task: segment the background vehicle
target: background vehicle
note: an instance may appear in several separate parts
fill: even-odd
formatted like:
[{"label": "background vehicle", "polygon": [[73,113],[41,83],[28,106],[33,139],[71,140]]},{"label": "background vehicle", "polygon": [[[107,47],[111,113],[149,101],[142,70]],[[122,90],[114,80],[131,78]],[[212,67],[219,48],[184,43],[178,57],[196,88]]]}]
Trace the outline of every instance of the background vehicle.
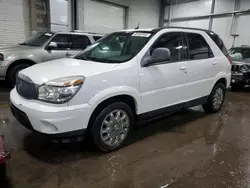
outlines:
[{"label": "background vehicle", "polygon": [[[10,99],[13,113],[19,122],[31,130],[52,136],[57,135],[78,136],[85,132],[102,151],[112,151],[122,146],[136,121],[148,119],[167,113],[202,104],[205,112],[218,112],[222,107],[224,101],[226,89],[230,86],[231,74],[231,64],[221,49],[223,44],[215,33],[210,31],[186,28],[164,28],[162,29],[144,29],[128,30],[112,33],[92,45],[72,59],[60,59],[31,67],[20,72],[18,76],[16,88],[11,91]],[[222,45],[218,46],[217,41]]]},{"label": "background vehicle", "polygon": [[16,78],[16,74],[21,70],[35,64],[51,60],[65,57],[75,55],[80,52],[88,46],[103,36],[102,34],[89,33],[85,33],[77,31],[75,32],[56,32],[58,33],[50,32],[40,32],[28,39],[26,41],[15,46],[0,48],[0,78],[5,79],[12,85],[14,86]]},{"label": "background vehicle", "polygon": [[250,46],[242,46],[240,47],[235,47],[230,49],[229,52],[230,55],[232,59],[232,76],[231,85],[233,89],[238,89],[242,88],[246,85],[249,85],[250,83]]}]

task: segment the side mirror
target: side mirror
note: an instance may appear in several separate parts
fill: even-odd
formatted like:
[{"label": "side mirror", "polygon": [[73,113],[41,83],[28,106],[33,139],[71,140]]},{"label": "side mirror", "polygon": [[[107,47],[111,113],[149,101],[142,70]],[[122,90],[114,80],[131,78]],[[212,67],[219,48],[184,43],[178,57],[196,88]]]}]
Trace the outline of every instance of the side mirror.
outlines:
[{"label": "side mirror", "polygon": [[48,50],[51,50],[57,48],[57,43],[55,42],[50,42],[47,47]]},{"label": "side mirror", "polygon": [[171,56],[170,50],[167,48],[157,48],[153,51],[152,55],[143,62],[142,66],[147,67],[145,66],[149,66],[153,64],[161,62],[168,61],[170,60]]}]

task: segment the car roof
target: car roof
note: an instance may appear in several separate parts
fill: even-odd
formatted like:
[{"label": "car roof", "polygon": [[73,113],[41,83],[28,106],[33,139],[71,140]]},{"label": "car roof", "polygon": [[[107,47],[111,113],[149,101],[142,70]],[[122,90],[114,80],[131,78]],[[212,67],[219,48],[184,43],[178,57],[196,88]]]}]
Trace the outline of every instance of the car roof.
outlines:
[{"label": "car roof", "polygon": [[162,30],[167,29],[177,29],[190,30],[194,30],[203,31],[210,34],[214,34],[218,35],[211,30],[197,28],[187,27],[178,27],[166,26],[168,27],[152,28],[146,28],[132,29],[128,29],[118,31],[120,32],[133,32],[137,31],[146,32],[151,32],[155,33]]},{"label": "car roof", "polygon": [[[119,32],[137,32],[135,31],[144,32],[149,32],[156,33],[161,30],[166,29],[175,29],[192,30],[197,30],[207,32],[205,33],[216,34],[213,31],[204,29],[188,27],[178,27],[166,26],[168,27],[153,28],[149,28],[127,29],[117,31]],[[104,36],[107,34],[101,33],[87,32],[79,30],[73,30],[75,31],[61,32],[52,32],[55,33],[72,34],[72,33],[77,34],[87,35],[94,36]]]},{"label": "car roof", "polygon": [[117,31],[119,32],[133,32],[137,31],[148,32],[153,30],[156,28],[140,28],[138,29],[127,29]]},{"label": "car roof", "polygon": [[68,34],[77,34],[81,35],[96,36],[103,36],[107,34],[101,33],[96,33],[90,32],[86,32],[78,30],[76,31],[69,31],[65,32],[61,31],[57,32],[53,32],[53,33]]}]

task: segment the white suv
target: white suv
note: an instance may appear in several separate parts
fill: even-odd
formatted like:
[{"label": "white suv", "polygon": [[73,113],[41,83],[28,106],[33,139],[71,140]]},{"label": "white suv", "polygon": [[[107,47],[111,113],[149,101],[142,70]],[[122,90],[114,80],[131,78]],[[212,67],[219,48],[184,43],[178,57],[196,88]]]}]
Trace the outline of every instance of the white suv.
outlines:
[{"label": "white suv", "polygon": [[20,123],[31,130],[52,136],[66,137],[84,135],[90,136],[96,145],[103,151],[112,151],[122,146],[132,128],[139,120],[151,118],[163,114],[202,104],[205,112],[216,112],[220,110],[224,101],[226,89],[230,86],[231,70],[231,65],[226,56],[226,50],[220,38],[214,33],[210,31],[187,28],[162,28],[160,29],[147,29],[125,30],[113,33],[107,36],[93,44],[83,52],[72,58],[67,58],[50,61],[42,64],[38,64],[23,70],[18,74],[17,85],[11,92],[10,97],[12,112]]}]

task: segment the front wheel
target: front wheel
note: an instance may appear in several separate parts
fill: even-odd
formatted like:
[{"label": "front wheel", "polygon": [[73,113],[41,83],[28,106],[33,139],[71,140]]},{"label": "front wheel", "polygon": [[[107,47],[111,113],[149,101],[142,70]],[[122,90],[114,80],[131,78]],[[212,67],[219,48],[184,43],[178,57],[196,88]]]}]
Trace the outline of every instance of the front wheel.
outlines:
[{"label": "front wheel", "polygon": [[95,120],[91,129],[91,134],[94,142],[97,147],[101,150],[105,152],[109,152],[117,149],[121,147],[124,143],[125,142],[134,123],[134,114],[131,108],[126,104],[122,102],[116,102],[109,105],[102,110],[97,116]]},{"label": "front wheel", "polygon": [[21,63],[21,64],[14,65],[14,66],[10,68],[10,69],[7,73],[7,81],[11,86],[15,86],[16,82],[16,78],[19,72],[24,69],[30,66],[30,65],[25,63]]},{"label": "front wheel", "polygon": [[222,107],[225,99],[226,88],[223,83],[218,83],[213,89],[210,95],[209,95],[207,103],[203,104],[203,108],[206,113],[215,113],[221,110]]}]

